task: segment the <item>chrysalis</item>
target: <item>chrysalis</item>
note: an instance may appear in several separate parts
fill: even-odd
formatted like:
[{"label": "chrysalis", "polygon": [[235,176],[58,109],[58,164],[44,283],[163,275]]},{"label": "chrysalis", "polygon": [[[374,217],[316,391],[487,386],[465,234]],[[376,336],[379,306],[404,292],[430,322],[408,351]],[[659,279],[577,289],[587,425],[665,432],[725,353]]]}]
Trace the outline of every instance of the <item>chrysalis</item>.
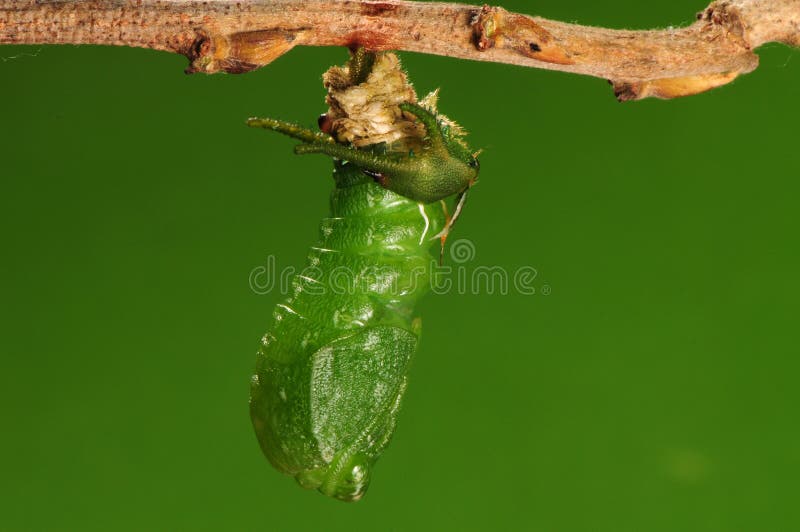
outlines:
[{"label": "chrysalis", "polygon": [[[300,484],[344,501],[360,500],[368,487],[373,465],[391,438],[407,383],[408,369],[418,343],[421,323],[414,313],[414,305],[430,284],[433,265],[429,248],[445,236],[454,219],[446,215],[441,200],[457,194],[459,212],[467,189],[477,180],[478,164],[459,137],[460,129],[436,114],[432,104],[426,108],[410,103],[414,92],[402,94],[403,102],[381,101],[402,134],[392,139],[391,131],[376,144],[350,137],[348,146],[328,135],[270,119],[250,119],[250,125],[275,130],[303,141],[296,153],[324,153],[334,157],[334,187],[330,202],[331,214],[320,223],[320,240],[310,251],[305,269],[293,279],[291,295],[274,310],[274,322],[258,350],[256,369],[252,379],[250,407],[252,422],[264,453],[276,469],[295,477]],[[402,74],[393,55],[367,56],[360,52],[342,72],[349,74],[350,88],[369,93],[384,87],[387,74]],[[362,72],[365,57],[376,61],[371,74]],[[351,134],[357,126],[348,122]]]}]

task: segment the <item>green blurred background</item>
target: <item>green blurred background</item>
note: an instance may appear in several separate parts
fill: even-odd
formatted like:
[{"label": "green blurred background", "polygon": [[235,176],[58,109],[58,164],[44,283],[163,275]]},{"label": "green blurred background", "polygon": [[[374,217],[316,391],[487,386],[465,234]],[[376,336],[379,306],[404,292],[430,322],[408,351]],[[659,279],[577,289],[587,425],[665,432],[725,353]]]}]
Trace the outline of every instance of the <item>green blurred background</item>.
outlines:
[{"label": "green blurred background", "polygon": [[[686,99],[617,104],[603,79],[403,53],[404,62],[420,94],[441,86],[440,108],[470,130],[472,146],[484,148],[481,179],[455,235],[475,243],[474,266],[536,267],[538,294],[431,295],[420,305],[426,328],[395,439],[377,466],[371,488],[363,502],[347,505],[304,490],[272,469],[259,451],[247,413],[248,385],[256,347],[280,293],[255,294],[248,277],[272,253],[280,266],[301,265],[327,210],[330,162],[321,157],[294,158],[291,140],[244,127],[245,117],[264,114],[312,124],[324,109],[321,73],[347,57],[343,49],[296,49],[265,69],[244,76],[185,76],[183,57],[143,50],[88,47],[0,47],[2,229],[0,308],[0,530],[307,530],[784,531],[800,529],[797,489],[800,466],[798,319],[800,289],[798,117],[800,113],[800,52],[770,44],[759,51],[762,67],[726,88]],[[594,25],[645,28],[689,23],[701,2],[504,1],[505,8]]]}]

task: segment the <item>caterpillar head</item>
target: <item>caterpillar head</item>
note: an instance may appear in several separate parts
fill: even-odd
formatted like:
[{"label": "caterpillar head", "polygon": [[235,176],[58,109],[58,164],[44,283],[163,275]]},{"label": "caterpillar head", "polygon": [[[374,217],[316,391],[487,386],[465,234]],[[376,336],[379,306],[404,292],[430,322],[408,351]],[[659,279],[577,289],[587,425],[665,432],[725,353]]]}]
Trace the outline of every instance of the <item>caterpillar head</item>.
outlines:
[{"label": "caterpillar head", "polygon": [[440,122],[438,117],[426,109],[416,104],[404,103],[399,106],[402,111],[416,117],[424,126],[427,133],[420,149],[401,152],[389,150],[361,149],[336,143],[324,133],[311,131],[296,125],[272,119],[249,118],[247,125],[275,130],[304,142],[294,148],[297,154],[321,153],[356,165],[386,188],[410,199],[424,203],[432,203],[463,192],[473,185],[477,180],[480,166],[477,158],[459,138],[452,135],[449,126]]},{"label": "caterpillar head", "polygon": [[418,202],[432,203],[464,192],[478,179],[479,164],[477,158],[463,140],[464,132],[457,124],[436,111],[438,91],[433,92],[415,104],[417,96],[400,65],[399,59],[392,53],[371,54],[359,48],[345,67],[334,67],[325,74],[324,79],[328,94],[327,101],[330,107],[320,124],[322,132],[311,131],[292,124],[269,119],[251,119],[248,125],[272,129],[303,141],[295,150],[298,154],[321,153],[354,164],[387,189]]}]

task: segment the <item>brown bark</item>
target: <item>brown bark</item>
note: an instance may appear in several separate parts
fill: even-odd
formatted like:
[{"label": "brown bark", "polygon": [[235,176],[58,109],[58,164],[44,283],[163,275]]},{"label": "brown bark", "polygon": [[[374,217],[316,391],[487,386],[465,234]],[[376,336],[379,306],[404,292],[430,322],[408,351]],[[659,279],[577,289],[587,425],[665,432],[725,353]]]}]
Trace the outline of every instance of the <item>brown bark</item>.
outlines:
[{"label": "brown bark", "polygon": [[757,67],[758,59],[752,50],[768,41],[800,47],[800,0],[718,0],[699,14],[696,23],[684,28],[644,31],[611,30],[564,23],[509,12],[499,7],[394,0],[249,0],[235,1],[143,0],[0,0],[0,44],[102,44],[151,48],[183,54],[191,60],[187,72],[245,72],[265,65],[297,45],[364,47],[374,51],[401,50],[564,71],[609,79],[621,101],[649,97],[670,98],[698,93],[729,82]]}]

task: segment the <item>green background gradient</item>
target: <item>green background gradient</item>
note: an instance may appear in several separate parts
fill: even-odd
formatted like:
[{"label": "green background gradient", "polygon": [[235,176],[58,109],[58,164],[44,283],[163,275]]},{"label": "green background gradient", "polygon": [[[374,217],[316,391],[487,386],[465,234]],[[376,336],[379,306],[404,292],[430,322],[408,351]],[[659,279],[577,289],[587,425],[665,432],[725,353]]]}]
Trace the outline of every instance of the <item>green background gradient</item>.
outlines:
[{"label": "green background gradient", "polygon": [[[144,50],[85,47],[0,47],[0,149],[2,252],[0,263],[0,530],[340,530],[779,531],[800,529],[797,487],[800,476],[799,377],[800,228],[798,135],[800,54],[777,44],[759,49],[762,67],[728,87],[687,99],[617,104],[603,79],[403,53],[404,62],[420,94],[441,86],[440,109],[468,128],[472,146],[484,148],[481,177],[454,237],[470,239],[476,255],[466,266],[536,267],[535,295],[489,293],[429,295],[420,306],[425,328],[396,436],[375,470],[372,487],[362,503],[347,505],[304,490],[271,468],[258,448],[247,413],[248,386],[256,347],[280,293],[254,294],[249,274],[274,254],[278,267],[301,266],[328,206],[330,162],[322,157],[294,157],[291,140],[243,126],[246,116],[266,115],[313,124],[324,107],[321,73],[347,57],[343,49],[296,49],[265,69],[243,76],[184,76],[185,58]],[[595,25],[638,28],[686,24],[702,2],[660,2],[505,1],[508,9]]]}]

